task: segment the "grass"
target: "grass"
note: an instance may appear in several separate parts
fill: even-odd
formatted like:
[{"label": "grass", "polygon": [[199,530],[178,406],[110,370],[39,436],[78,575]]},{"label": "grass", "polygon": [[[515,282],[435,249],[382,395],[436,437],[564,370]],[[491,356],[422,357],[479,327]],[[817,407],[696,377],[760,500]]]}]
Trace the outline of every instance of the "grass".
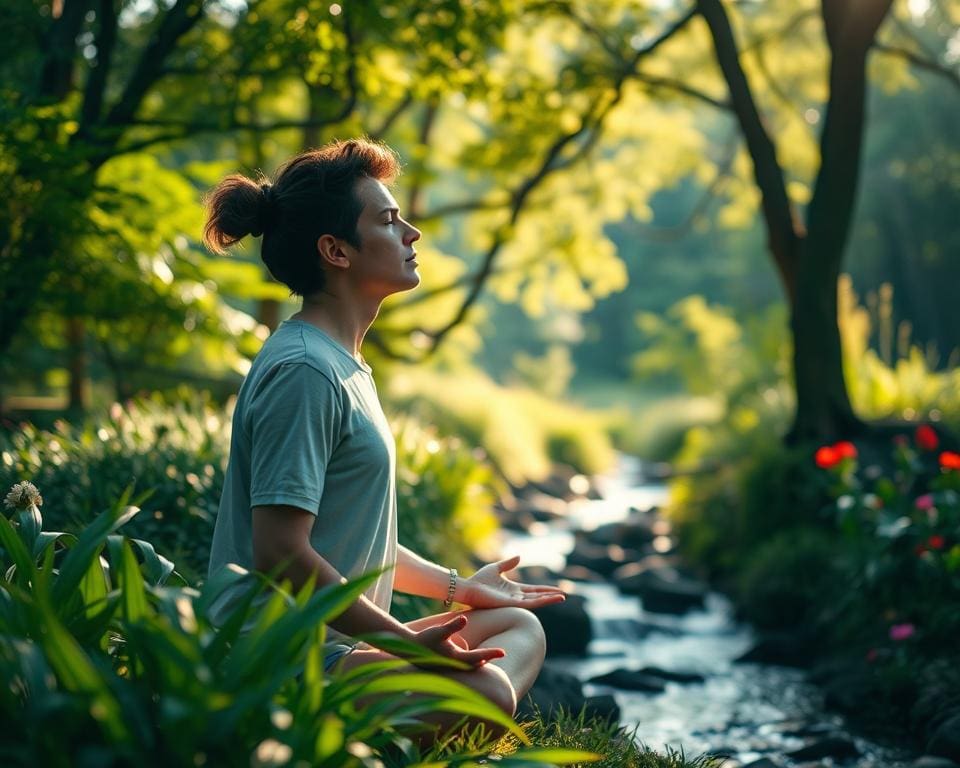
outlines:
[{"label": "grass", "polygon": [[[669,749],[664,753],[659,753],[638,742],[635,733],[605,719],[588,718],[583,711],[576,713],[561,711],[548,719],[537,713],[535,719],[521,724],[534,749],[550,750],[583,750],[598,755],[599,759],[588,762],[570,762],[571,766],[594,766],[598,768],[718,768],[720,760],[707,756],[688,758],[681,752]],[[480,726],[418,755],[413,754],[386,756],[385,768],[437,767],[496,764],[517,751],[522,746],[516,736],[509,734],[495,741]],[[544,763],[532,761],[529,766],[538,766]],[[416,757],[411,765],[410,757]]]}]

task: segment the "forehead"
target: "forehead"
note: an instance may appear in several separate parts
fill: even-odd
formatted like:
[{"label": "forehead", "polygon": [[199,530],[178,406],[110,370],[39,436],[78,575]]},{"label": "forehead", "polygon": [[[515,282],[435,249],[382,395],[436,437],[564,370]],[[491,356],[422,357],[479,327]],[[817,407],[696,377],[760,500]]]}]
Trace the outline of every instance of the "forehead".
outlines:
[{"label": "forehead", "polygon": [[398,208],[398,204],[386,186],[378,180],[364,177],[359,180],[356,188],[358,196],[363,205],[363,215],[369,215],[376,216],[386,208]]}]

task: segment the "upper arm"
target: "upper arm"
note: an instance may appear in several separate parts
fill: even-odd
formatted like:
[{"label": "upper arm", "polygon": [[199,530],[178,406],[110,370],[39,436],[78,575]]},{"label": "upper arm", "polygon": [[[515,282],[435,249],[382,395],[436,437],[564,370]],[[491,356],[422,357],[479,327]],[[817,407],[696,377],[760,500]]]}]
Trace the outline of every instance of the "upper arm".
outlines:
[{"label": "upper arm", "polygon": [[261,571],[267,571],[304,546],[309,546],[310,533],[316,517],[311,512],[294,506],[284,505],[264,505],[252,507],[252,529],[254,568]]},{"label": "upper arm", "polygon": [[250,502],[252,507],[267,506],[288,506],[317,512],[323,492],[326,471],[340,438],[342,414],[339,395],[331,381],[320,372],[305,364],[284,364],[277,369],[250,402],[248,418],[250,446]]}]

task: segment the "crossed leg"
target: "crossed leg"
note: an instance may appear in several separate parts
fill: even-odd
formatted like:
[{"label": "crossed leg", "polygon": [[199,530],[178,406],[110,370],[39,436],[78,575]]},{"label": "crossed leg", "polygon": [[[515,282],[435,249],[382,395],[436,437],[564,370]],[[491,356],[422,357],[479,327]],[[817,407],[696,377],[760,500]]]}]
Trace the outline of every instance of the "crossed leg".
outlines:
[{"label": "crossed leg", "polygon": [[[461,613],[467,615],[467,625],[457,634],[470,648],[483,647],[503,648],[507,655],[474,670],[466,671],[441,670],[436,673],[471,687],[511,717],[515,714],[517,702],[525,695],[535,681],[544,660],[546,646],[544,632],[538,619],[526,609],[506,607],[443,613],[408,622],[409,627],[419,630],[448,621]],[[357,649],[347,655],[334,667],[334,671],[350,669],[365,664],[393,658],[389,653],[375,649]],[[439,712],[424,716],[423,720],[444,730],[453,726],[461,719],[453,714]],[[417,670],[411,668],[391,673],[398,674]]]}]

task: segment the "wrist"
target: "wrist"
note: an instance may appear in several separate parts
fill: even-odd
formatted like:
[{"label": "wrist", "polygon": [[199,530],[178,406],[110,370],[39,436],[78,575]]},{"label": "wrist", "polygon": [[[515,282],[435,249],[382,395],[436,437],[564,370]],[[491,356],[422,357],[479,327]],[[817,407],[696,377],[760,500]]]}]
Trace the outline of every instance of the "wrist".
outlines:
[{"label": "wrist", "polygon": [[443,602],[443,606],[447,609],[451,609],[458,595],[459,586],[461,581],[457,569],[449,567],[448,572],[447,588]]}]

